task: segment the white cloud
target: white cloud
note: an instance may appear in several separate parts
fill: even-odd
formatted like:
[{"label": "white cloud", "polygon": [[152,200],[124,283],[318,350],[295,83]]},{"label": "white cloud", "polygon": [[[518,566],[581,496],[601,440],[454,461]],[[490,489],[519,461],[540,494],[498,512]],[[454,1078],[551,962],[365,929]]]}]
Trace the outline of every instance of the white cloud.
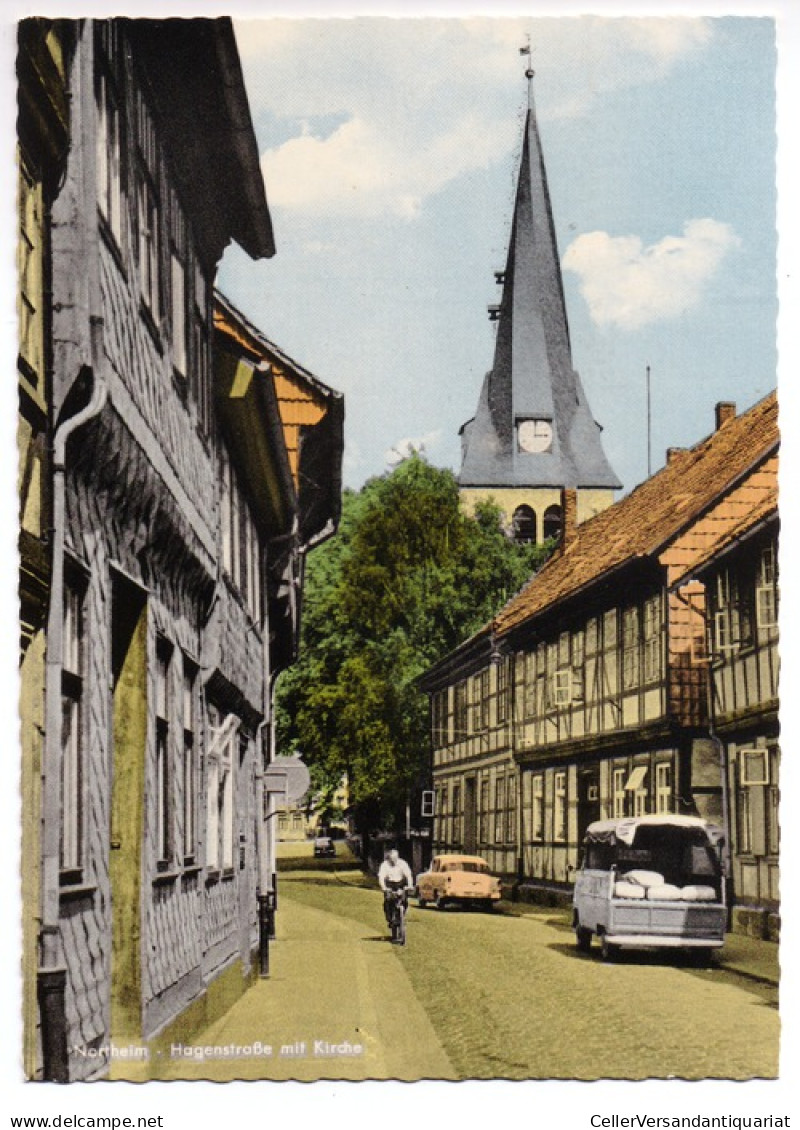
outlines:
[{"label": "white cloud", "polygon": [[595,324],[633,330],[655,322],[674,318],[695,307],[726,256],[740,241],[730,226],[709,218],[689,220],[685,225],[683,236],[668,236],[646,248],[638,236],[611,237],[607,232],[597,231],[579,236],[567,249],[563,257],[563,267],[579,276],[581,290]]},{"label": "white cloud", "polygon": [[[264,113],[275,126],[274,142],[262,156],[270,201],[281,208],[313,215],[358,214],[414,218],[429,197],[458,176],[506,157],[519,137],[515,113],[524,101],[524,60],[517,52],[529,33],[533,46],[537,110],[541,120],[583,114],[604,92],[657,81],[682,58],[703,48],[713,35],[713,21],[693,18],[607,19],[599,17],[524,19],[395,19],[364,17],[351,19],[273,19],[239,22],[235,27],[255,122]],[[339,127],[324,137],[314,136],[314,120],[339,115]]]},{"label": "white cloud", "polygon": [[442,433],[439,429],[418,437],[408,437],[396,441],[390,449],[386,451],[384,457],[387,464],[391,466],[395,466],[415,453],[424,455],[430,447],[435,445],[441,438]]},{"label": "white cloud", "polygon": [[422,147],[410,133],[400,139],[364,116],[354,116],[323,140],[306,133],[264,154],[262,166],[271,201],[275,206],[320,214],[356,214],[363,216],[390,214],[409,220],[418,214],[425,198],[466,170],[486,166],[491,159],[503,156],[509,141],[476,115],[468,113],[451,125],[449,131],[433,137]]}]

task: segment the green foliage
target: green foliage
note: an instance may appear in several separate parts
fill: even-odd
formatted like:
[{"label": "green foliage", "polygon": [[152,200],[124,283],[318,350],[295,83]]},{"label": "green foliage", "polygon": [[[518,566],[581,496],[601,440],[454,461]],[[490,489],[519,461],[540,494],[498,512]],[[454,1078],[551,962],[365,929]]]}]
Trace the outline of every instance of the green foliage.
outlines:
[{"label": "green foliage", "polygon": [[302,749],[317,788],[348,775],[351,803],[378,811],[382,820],[390,824],[394,813],[402,811],[409,788],[420,782],[429,758],[428,704],[415,682],[428,667],[481,627],[543,562],[551,548],[516,544],[500,530],[500,510],[490,502],[479,505],[474,518],[467,518],[460,507],[457,482],[452,472],[433,468],[416,454],[385,476],[368,481],[360,492],[345,491],[339,533],[309,556],[305,578],[301,654],[296,665],[280,677],[277,694],[278,742],[282,752]]}]

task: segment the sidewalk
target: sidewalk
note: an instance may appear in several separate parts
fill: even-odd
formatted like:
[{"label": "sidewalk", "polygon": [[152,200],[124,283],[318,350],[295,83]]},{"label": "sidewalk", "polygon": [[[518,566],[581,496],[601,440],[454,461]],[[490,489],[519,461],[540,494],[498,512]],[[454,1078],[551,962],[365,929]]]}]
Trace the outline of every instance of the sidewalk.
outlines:
[{"label": "sidewalk", "polygon": [[404,970],[397,950],[371,925],[345,920],[284,898],[278,919],[277,938],[270,948],[270,977],[256,982],[222,1018],[201,1033],[162,1051],[155,1077],[163,1079],[276,1080],[454,1079],[456,1074]]},{"label": "sidewalk", "polygon": [[779,983],[780,972],[779,963],[779,947],[776,943],[756,939],[743,934],[732,933],[726,935],[725,944],[719,959],[720,965],[749,977],[775,985]]}]

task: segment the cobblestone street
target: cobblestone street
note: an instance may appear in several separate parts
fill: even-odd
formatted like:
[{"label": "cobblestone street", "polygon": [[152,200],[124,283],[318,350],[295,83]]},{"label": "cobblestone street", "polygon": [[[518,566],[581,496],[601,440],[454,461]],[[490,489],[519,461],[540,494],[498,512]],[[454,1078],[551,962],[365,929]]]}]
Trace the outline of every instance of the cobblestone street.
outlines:
[{"label": "cobblestone street", "polygon": [[508,907],[495,914],[410,908],[407,947],[392,947],[387,940],[378,891],[358,870],[287,871],[281,875],[277,938],[271,948],[271,976],[255,985],[218,1023],[186,1040],[187,1048],[233,1046],[246,1050],[231,1057],[201,1060],[165,1048],[153,1063],[157,1077],[231,1079],[432,1079],[501,1078],[518,1079],[771,1078],[777,1076],[779,1027],[776,986],[725,967],[724,957],[708,970],[696,969],[680,955],[629,954],[616,964],[603,963],[596,949],[589,956],[578,953],[564,911]]}]

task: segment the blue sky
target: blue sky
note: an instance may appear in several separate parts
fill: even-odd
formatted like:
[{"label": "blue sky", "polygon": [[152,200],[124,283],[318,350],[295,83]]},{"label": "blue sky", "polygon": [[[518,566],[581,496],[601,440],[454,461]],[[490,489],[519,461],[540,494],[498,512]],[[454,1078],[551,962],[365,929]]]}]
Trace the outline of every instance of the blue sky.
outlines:
[{"label": "blue sky", "polygon": [[346,397],[345,483],[354,487],[384,470],[411,444],[422,447],[432,463],[459,469],[459,427],[475,410],[482,377],[492,362],[494,328],[485,309],[498,298],[492,272],[504,266],[527,85],[519,47],[531,38],[536,103],[564,274],[573,351],[610,460],[627,490],[647,476],[646,365],[651,367],[652,471],[662,466],[666,447],[692,444],[713,429],[713,404],[725,399],[747,408],[776,385],[775,24],[768,17],[475,19],[391,18],[237,20],[236,28],[279,252],[270,262],[252,263],[235,247],[226,254],[218,280],[223,291],[272,339]]}]

